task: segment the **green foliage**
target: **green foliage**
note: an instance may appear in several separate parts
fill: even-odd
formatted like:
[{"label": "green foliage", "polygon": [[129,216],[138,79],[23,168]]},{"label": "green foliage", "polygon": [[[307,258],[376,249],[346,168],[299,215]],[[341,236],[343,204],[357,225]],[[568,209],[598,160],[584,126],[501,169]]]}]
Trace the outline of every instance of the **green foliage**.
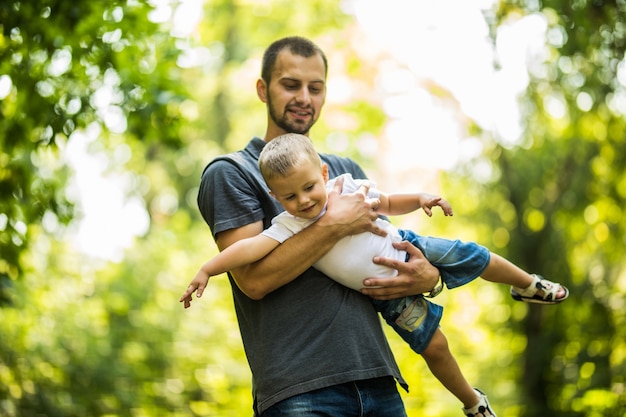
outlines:
[{"label": "green foliage", "polygon": [[[0,309],[0,354],[0,409],[3,415],[34,415],[42,412],[49,416],[146,415],[190,415],[190,409],[204,410],[196,415],[242,415],[252,406],[233,398],[249,396],[249,375],[235,322],[232,302],[229,298],[226,280],[220,278],[202,300],[194,302],[193,310],[185,313],[176,300],[182,292],[181,276],[193,276],[198,265],[208,254],[200,248],[206,239],[203,229],[191,234],[182,232],[189,226],[189,218],[181,212],[170,224],[172,229],[153,228],[153,240],[139,242],[123,263],[102,269],[97,264],[85,263],[71,247],[57,247],[45,265],[27,272],[24,280],[16,284],[17,293],[32,295],[15,301],[14,306]],[[194,251],[197,255],[190,257],[186,251]],[[228,414],[220,410],[232,410]]]},{"label": "green foliage", "polygon": [[622,353],[624,336],[624,250],[626,231],[623,209],[626,199],[622,183],[626,164],[624,126],[624,108],[617,103],[626,90],[622,75],[626,42],[624,3],[543,1],[536,9],[537,2],[502,2],[499,9],[500,23],[533,12],[541,13],[549,24],[544,60],[530,65],[531,82],[522,104],[525,133],[520,146],[506,148],[487,134],[483,134],[484,155],[459,170],[472,178],[472,167],[478,164],[489,166],[493,174],[483,185],[477,182],[464,186],[477,192],[481,205],[463,208],[462,216],[474,219],[480,215],[481,223],[490,226],[479,239],[527,270],[537,271],[569,286],[571,300],[555,309],[529,308],[521,328],[527,339],[521,378],[525,405],[520,410],[521,415],[621,415],[624,408],[624,372],[626,364]]},{"label": "green foliage", "polygon": [[[0,106],[0,299],[0,414],[10,416],[43,414],[52,416],[143,415],[196,415],[239,416],[251,413],[250,377],[237,328],[228,282],[222,278],[187,312],[176,301],[199,264],[217,251],[214,245],[207,251],[210,234],[198,214],[195,201],[200,173],[209,159],[233,145],[230,138],[247,138],[254,130],[244,123],[239,131],[229,122],[250,119],[251,110],[264,116],[254,94],[254,80],[242,87],[242,65],[281,33],[305,32],[318,35],[344,19],[333,2],[310,2],[305,5],[286,2],[250,7],[229,1],[205,3],[206,18],[193,38],[180,39],[172,35],[172,19],[158,24],[148,18],[154,8],[146,1],[74,2],[42,1],[0,3],[0,84],[2,92]],[[126,175],[129,194],[143,199],[151,221],[151,229],[124,257],[123,264],[110,263],[81,254],[69,239],[82,220],[80,202],[73,187],[76,175],[68,163],[67,147],[74,141],[86,140],[84,132],[99,132],[87,151],[106,163],[105,174]],[[283,13],[324,8],[327,22],[299,17],[286,26]],[[197,52],[210,60],[187,62],[180,58]],[[270,22],[251,37],[248,32],[261,18]]]},{"label": "green foliage", "polygon": [[[73,203],[63,191],[68,178],[67,168],[59,152],[71,135],[93,123],[104,125],[106,129],[101,138],[104,142],[109,134],[123,134],[159,146],[178,146],[178,110],[173,106],[181,96],[177,70],[173,63],[178,53],[171,38],[146,17],[151,8],[144,2],[74,2],[42,1],[6,1],[0,7],[0,73],[8,93],[0,101],[0,240],[0,304],[7,301],[5,289],[17,279],[22,269],[20,257],[30,246],[32,226],[38,224],[46,216],[61,224],[66,224],[73,218]],[[171,62],[167,65],[156,65],[161,62]]]},{"label": "green foliage", "polygon": [[[350,42],[352,19],[341,11],[341,2],[317,0],[311,2],[206,0],[199,28],[188,37],[173,36],[172,19],[157,24],[148,17],[153,8],[145,1],[71,2],[37,0],[0,3],[0,94],[0,157],[0,414],[66,416],[238,416],[251,414],[250,375],[242,348],[227,279],[215,276],[206,294],[187,311],[176,301],[200,264],[217,250],[195,204],[201,170],[213,156],[242,146],[253,134],[262,135],[266,115],[254,92],[262,49],[278,36],[301,34],[315,39],[325,50],[334,52],[330,70],[351,79],[365,93],[349,103],[328,103],[313,133],[320,150],[351,156],[370,168],[377,166],[370,147],[387,122],[384,112],[367,95],[379,70],[359,57]],[[626,360],[624,259],[626,179],[624,87],[625,10],[622,2],[500,2],[493,28],[533,12],[543,15],[550,26],[544,60],[530,66],[531,84],[523,101],[525,133],[520,144],[504,146],[489,133],[470,125],[471,134],[480,138],[484,154],[453,171],[444,184],[446,198],[456,195],[454,231],[437,221],[434,233],[479,241],[524,267],[566,284],[572,291],[569,301],[552,309],[511,302],[507,289],[480,283],[442,295],[436,300],[447,307],[442,326],[465,373],[474,384],[487,389],[499,415],[616,416],[623,415]],[[127,197],[140,197],[150,218],[150,230],[126,250],[122,263],[85,256],[70,240],[81,221],[82,209],[73,189],[76,176],[68,162],[67,148],[91,128],[100,133],[87,150],[106,163],[105,175],[123,175],[128,181]],[[450,394],[436,382],[421,359],[390,331],[388,336],[412,391],[403,396],[410,415],[456,415],[459,411]],[[479,176],[477,167],[488,167],[491,177]]]}]

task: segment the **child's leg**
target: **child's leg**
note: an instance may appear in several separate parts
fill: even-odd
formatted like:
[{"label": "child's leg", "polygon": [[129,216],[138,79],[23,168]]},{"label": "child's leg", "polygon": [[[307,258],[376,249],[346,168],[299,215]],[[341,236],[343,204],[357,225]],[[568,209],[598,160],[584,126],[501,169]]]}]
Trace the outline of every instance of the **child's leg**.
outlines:
[{"label": "child's leg", "polygon": [[381,314],[385,320],[402,338],[416,352],[422,355],[434,376],[454,395],[464,404],[464,414],[476,417],[495,417],[484,394],[476,389],[471,387],[462,374],[455,359],[450,352],[446,339],[439,327],[443,310],[441,306],[424,299],[424,296],[412,296],[404,298],[384,301],[380,300],[372,300],[375,307]]},{"label": "child's leg", "polygon": [[479,400],[476,392],[464,377],[457,363],[450,350],[445,336],[441,330],[437,329],[428,346],[422,353],[422,355],[432,373],[442,384],[449,391],[463,403],[465,408],[470,408],[477,404]]},{"label": "child's leg", "polygon": [[[481,275],[482,278],[491,282],[507,284],[519,288],[527,288],[533,283],[534,279],[531,275],[501,256],[491,253],[490,261],[487,267]],[[562,298],[566,295],[566,291],[561,285],[556,294],[556,299]],[[542,295],[543,291],[539,290],[537,295]]]}]

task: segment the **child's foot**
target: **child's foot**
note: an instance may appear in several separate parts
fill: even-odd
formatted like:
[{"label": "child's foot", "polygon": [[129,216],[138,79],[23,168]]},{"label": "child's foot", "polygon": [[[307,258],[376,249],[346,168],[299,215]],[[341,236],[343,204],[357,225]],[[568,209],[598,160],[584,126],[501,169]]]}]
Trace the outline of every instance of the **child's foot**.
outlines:
[{"label": "child's foot", "polygon": [[568,297],[569,293],[567,288],[557,283],[555,283],[545,279],[540,275],[530,274],[533,278],[533,282],[525,289],[512,286],[510,292],[512,297],[516,300],[530,303],[549,304],[554,304],[562,302]]},{"label": "child's foot", "polygon": [[470,417],[497,417],[495,413],[492,410],[486,395],[480,390],[476,388],[474,388],[479,398],[479,400],[477,404],[470,408],[461,408],[465,416]]}]

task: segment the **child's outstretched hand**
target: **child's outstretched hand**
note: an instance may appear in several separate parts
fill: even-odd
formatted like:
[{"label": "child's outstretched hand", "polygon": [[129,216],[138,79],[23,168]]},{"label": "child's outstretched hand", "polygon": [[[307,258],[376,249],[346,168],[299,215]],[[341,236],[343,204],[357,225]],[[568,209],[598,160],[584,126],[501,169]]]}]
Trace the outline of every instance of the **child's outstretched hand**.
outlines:
[{"label": "child's outstretched hand", "polygon": [[452,216],[453,212],[450,204],[446,200],[441,197],[424,193],[423,192],[420,196],[421,207],[430,218],[432,216],[432,212],[431,208],[436,206],[440,206],[445,216]]},{"label": "child's outstretched hand", "polygon": [[204,272],[200,270],[193,279],[185,292],[181,297],[179,301],[184,303],[184,309],[189,308],[193,299],[192,294],[196,291],[196,297],[199,298],[203,295],[202,294],[208,283],[209,275]]}]

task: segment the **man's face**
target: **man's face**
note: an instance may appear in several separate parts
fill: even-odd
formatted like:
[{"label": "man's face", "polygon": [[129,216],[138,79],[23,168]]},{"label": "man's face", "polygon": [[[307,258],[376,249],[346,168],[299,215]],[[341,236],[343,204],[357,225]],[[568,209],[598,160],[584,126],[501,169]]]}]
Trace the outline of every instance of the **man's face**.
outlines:
[{"label": "man's face", "polygon": [[309,130],[318,119],[325,100],[326,90],[324,60],[318,55],[307,58],[293,54],[286,50],[279,53],[269,87],[262,84],[259,91],[259,97],[268,105],[269,121],[268,131],[273,137],[286,133],[308,134]]}]

